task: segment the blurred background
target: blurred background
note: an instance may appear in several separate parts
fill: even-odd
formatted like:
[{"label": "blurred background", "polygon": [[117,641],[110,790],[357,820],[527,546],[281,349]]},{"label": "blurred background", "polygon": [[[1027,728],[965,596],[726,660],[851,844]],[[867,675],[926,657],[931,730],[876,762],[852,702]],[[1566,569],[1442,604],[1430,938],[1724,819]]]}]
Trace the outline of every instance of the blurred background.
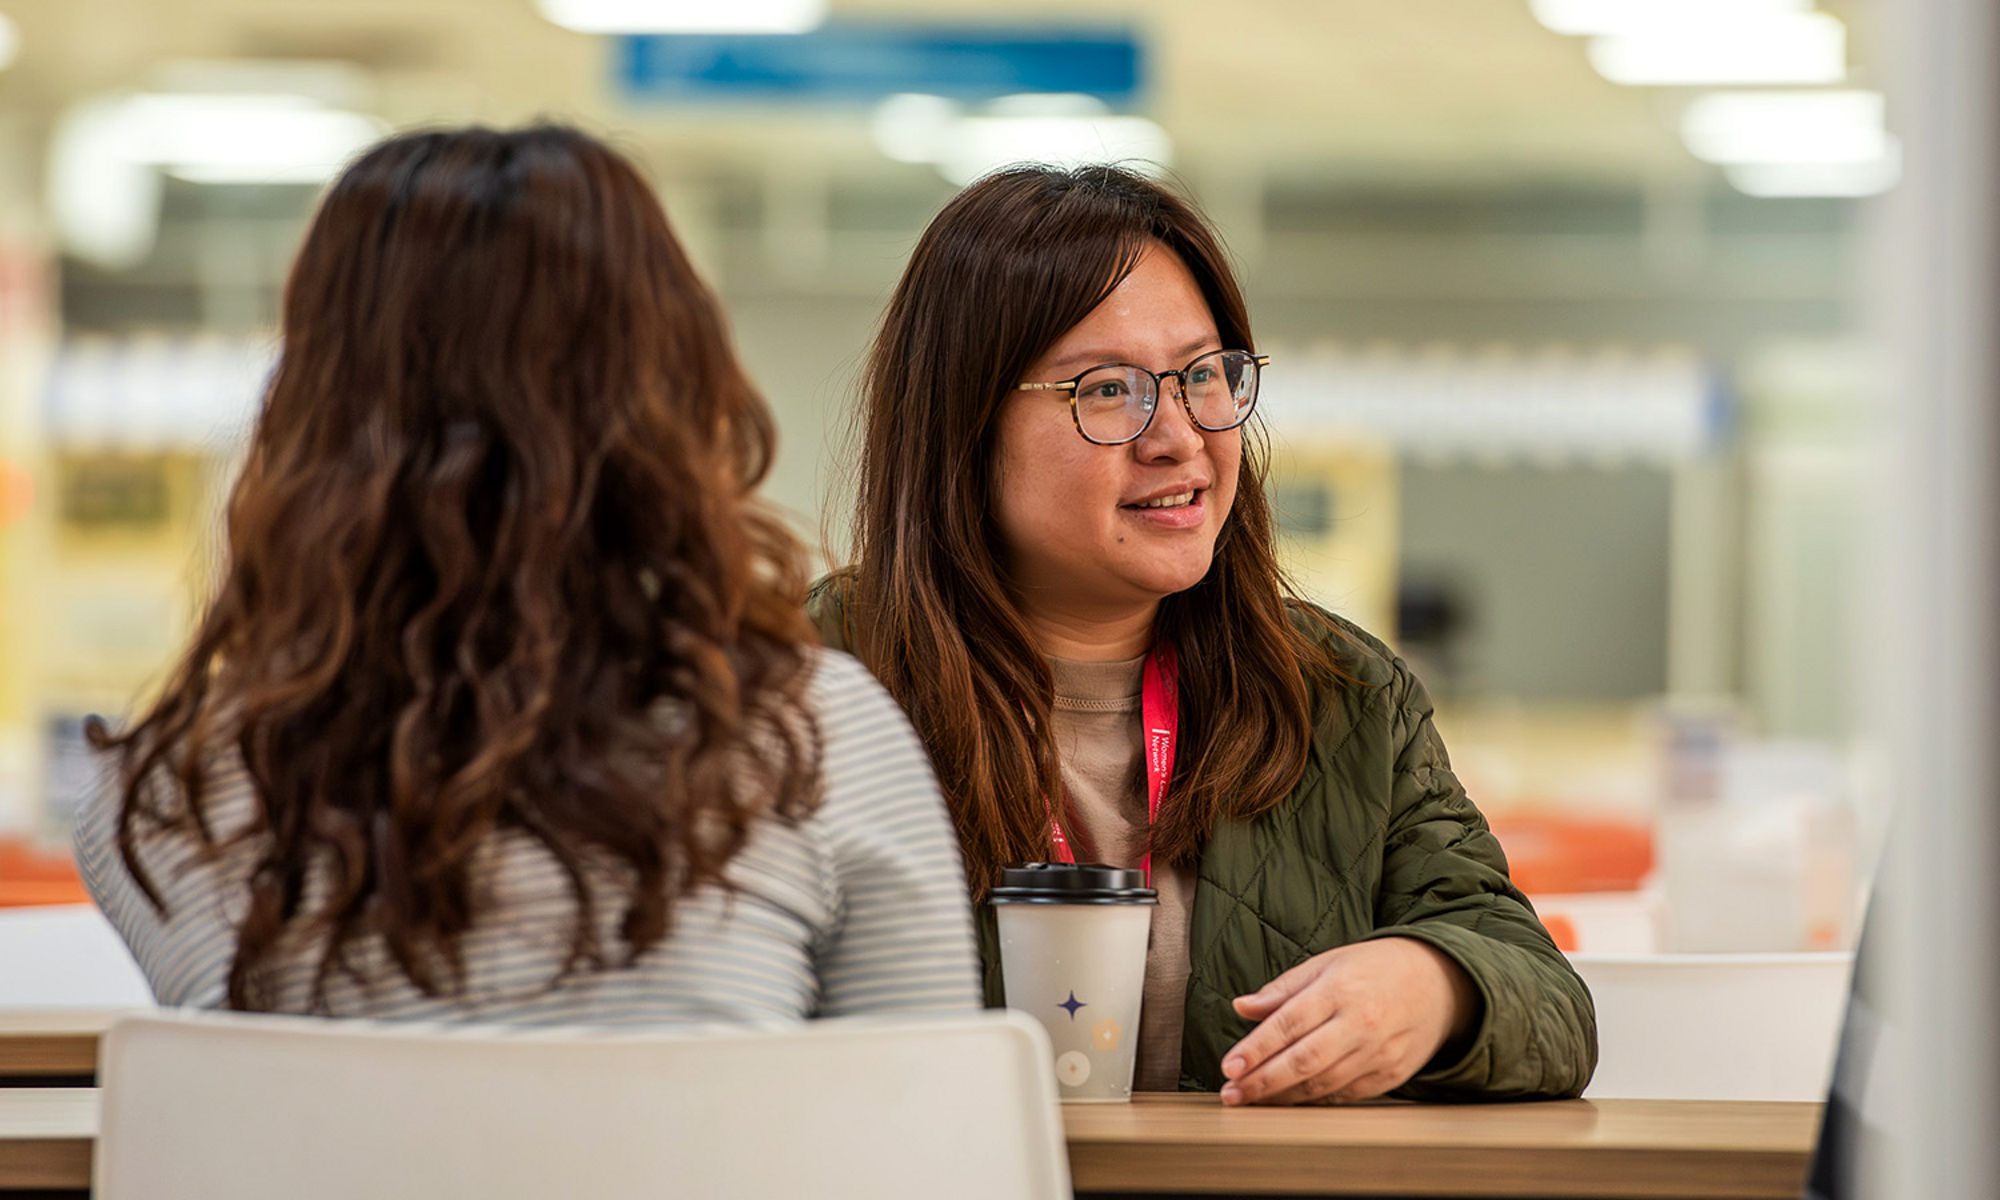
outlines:
[{"label": "blurred background", "polygon": [[86,713],[120,714],[161,675],[213,575],[215,515],[276,348],[273,329],[285,271],[320,188],[358,148],[388,131],[426,123],[568,119],[609,137],[652,174],[676,228],[725,299],[743,355],[778,413],[783,442],[769,494],[809,537],[842,544],[853,377],[875,320],[919,231],[959,184],[1009,160],[1144,160],[1177,181],[1215,217],[1242,271],[1268,372],[1263,401],[1288,560],[1304,592],[1395,642],[1430,682],[1459,772],[1505,840],[1517,874],[1568,947],[1601,953],[1847,949],[1881,827],[1875,752],[1854,719],[1878,356],[1859,307],[1869,202],[1899,179],[1863,4],[1837,0],[830,0],[0,0],[0,904],[71,896],[64,825],[92,770],[80,733]]}]

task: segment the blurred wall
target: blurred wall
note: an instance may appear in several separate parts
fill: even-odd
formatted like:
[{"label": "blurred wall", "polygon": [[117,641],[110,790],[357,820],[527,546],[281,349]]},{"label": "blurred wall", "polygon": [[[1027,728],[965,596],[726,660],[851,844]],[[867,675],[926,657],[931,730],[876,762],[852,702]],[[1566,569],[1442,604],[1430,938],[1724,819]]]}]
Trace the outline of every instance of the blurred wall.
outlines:
[{"label": "blurred wall", "polygon": [[1450,690],[1471,696],[1503,696],[1532,701],[1634,700],[1666,690],[1670,495],[1671,479],[1662,469],[1516,466],[1444,468],[1406,463],[1401,475],[1402,569],[1405,580],[1460,592],[1473,618]]}]

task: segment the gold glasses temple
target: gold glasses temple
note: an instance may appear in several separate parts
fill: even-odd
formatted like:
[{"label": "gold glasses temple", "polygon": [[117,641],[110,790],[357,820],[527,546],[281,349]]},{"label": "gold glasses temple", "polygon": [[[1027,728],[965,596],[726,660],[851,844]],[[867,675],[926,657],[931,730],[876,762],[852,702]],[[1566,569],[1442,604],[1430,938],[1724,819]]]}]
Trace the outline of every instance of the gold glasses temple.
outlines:
[{"label": "gold glasses temple", "polygon": [[[1046,391],[1075,391],[1083,375],[1101,368],[1092,368],[1081,374],[1075,379],[1065,381],[1033,383],[1025,382],[1017,385],[1017,390]],[[1269,365],[1271,359],[1269,355],[1252,355],[1251,360],[1260,368]]]}]

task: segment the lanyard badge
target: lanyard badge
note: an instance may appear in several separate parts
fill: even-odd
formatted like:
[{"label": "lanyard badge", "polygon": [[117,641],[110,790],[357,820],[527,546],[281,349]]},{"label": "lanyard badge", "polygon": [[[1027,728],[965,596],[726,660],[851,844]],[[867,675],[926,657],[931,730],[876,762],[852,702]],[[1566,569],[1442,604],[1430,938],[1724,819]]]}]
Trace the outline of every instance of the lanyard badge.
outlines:
[{"label": "lanyard badge", "polygon": [[[1156,823],[1171,780],[1178,724],[1178,674],[1176,657],[1170,645],[1160,644],[1148,653],[1144,666],[1142,689],[1142,716],[1148,789],[1148,828]],[[1051,813],[1051,839],[1055,861],[1073,863],[1077,860],[1059,819]],[[1152,858],[1149,833],[1148,847],[1140,865],[1150,887]]]}]

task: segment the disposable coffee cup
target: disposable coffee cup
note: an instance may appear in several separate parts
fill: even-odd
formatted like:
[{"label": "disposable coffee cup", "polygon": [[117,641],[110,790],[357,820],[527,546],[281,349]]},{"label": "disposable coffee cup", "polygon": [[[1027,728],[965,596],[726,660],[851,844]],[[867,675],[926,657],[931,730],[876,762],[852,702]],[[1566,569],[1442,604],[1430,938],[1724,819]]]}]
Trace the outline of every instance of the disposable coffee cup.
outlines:
[{"label": "disposable coffee cup", "polygon": [[996,909],[1006,1006],[1036,1018],[1049,1034],[1060,1098],[1066,1102],[1117,1102],[1130,1100],[1151,918],[1158,899],[1141,872],[1096,864],[1031,863],[1005,867],[989,901]]}]

